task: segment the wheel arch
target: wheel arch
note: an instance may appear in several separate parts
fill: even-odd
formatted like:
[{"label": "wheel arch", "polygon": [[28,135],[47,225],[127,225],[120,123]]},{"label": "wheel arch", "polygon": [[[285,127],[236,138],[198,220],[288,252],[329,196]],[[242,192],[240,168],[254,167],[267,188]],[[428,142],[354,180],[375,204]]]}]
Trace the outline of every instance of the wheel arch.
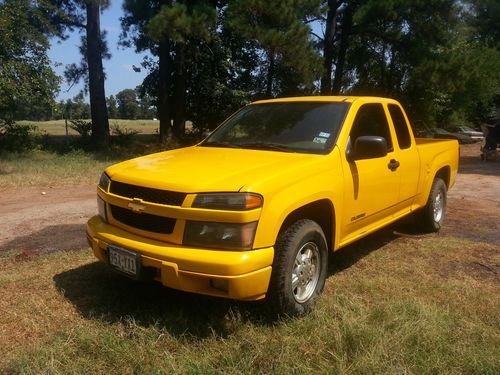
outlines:
[{"label": "wheel arch", "polygon": [[441,179],[445,182],[447,189],[451,186],[450,185],[451,169],[450,166],[445,166],[436,171],[434,178],[431,182],[432,185],[432,183],[436,178],[440,178]]},{"label": "wheel arch", "polygon": [[280,233],[289,226],[295,222],[302,219],[308,219],[316,222],[322,229],[325,235],[327,241],[328,249],[333,250],[335,243],[336,218],[335,213],[335,208],[333,202],[329,199],[325,198],[310,202],[295,209],[286,216],[282,222],[278,233]]}]

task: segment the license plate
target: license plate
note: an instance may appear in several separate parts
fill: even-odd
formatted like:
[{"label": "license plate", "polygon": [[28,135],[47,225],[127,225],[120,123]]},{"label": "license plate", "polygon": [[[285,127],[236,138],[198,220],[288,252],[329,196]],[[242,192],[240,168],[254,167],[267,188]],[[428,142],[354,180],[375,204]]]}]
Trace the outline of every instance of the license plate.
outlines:
[{"label": "license plate", "polygon": [[109,258],[109,262],[112,267],[128,275],[136,277],[139,273],[140,262],[139,255],[137,253],[113,246],[108,246]]}]

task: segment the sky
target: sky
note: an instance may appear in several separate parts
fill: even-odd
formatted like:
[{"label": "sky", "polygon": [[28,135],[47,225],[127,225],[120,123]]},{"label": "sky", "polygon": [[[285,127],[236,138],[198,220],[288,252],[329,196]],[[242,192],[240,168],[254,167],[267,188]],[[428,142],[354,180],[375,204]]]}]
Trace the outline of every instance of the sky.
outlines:
[{"label": "sky", "polygon": [[[133,71],[132,65],[139,66],[143,59],[146,53],[137,54],[133,48],[124,48],[118,46],[119,35],[121,31],[120,18],[123,14],[122,5],[122,1],[111,1],[111,6],[101,14],[101,29],[107,31],[107,41],[111,59],[103,61],[105,71],[107,78],[105,82],[105,90],[106,96],[115,95],[120,91],[127,88],[134,88],[142,82],[146,74],[144,69],[138,73]],[[80,44],[80,33],[77,31],[71,33],[70,38],[64,41],[52,40],[49,52],[49,57],[54,63],[54,69],[58,75],[63,76],[63,81],[61,85],[61,89],[56,99],[57,101],[71,98],[78,94],[83,87],[83,82],[70,88],[70,85],[64,80],[63,73],[66,65],[72,63],[80,63],[81,57],[78,48]],[[87,95],[86,102],[89,100]]]}]

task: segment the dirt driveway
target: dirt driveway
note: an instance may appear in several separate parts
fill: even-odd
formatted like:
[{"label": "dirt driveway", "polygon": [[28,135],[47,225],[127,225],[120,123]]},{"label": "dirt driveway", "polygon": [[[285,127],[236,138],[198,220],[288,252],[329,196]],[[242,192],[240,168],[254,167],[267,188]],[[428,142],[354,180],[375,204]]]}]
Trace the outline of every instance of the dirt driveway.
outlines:
[{"label": "dirt driveway", "polygon": [[[70,186],[61,188],[41,187],[19,188],[0,191],[0,251],[15,251],[21,259],[32,255],[62,250],[66,251],[85,248],[87,246],[85,236],[85,221],[96,212],[96,186],[89,186]],[[474,240],[500,245],[500,162],[482,162],[479,158],[479,144],[462,146],[461,153],[461,165],[456,184],[449,194],[447,219],[442,234],[451,234]]]}]

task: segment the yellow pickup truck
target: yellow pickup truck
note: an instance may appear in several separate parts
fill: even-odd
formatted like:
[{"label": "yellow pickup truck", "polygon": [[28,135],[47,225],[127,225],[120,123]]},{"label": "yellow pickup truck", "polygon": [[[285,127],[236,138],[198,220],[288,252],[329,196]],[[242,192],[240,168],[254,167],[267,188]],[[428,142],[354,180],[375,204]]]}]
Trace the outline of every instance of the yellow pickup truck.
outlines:
[{"label": "yellow pickup truck", "polygon": [[460,149],[456,140],[415,139],[407,117],[401,105],[395,100],[375,97],[296,97],[254,102],[237,111],[203,141],[195,146],[157,153],[122,162],[107,168],[100,179],[97,190],[98,214],[87,222],[87,239],[97,258],[122,274],[138,279],[152,278],[168,287],[190,292],[242,300],[266,299],[269,307],[278,314],[301,315],[309,310],[322,291],[327,273],[327,259],[329,254],[409,214],[419,215],[417,222],[426,231],[438,231],[442,225],[445,213],[447,190],[455,183]]}]

